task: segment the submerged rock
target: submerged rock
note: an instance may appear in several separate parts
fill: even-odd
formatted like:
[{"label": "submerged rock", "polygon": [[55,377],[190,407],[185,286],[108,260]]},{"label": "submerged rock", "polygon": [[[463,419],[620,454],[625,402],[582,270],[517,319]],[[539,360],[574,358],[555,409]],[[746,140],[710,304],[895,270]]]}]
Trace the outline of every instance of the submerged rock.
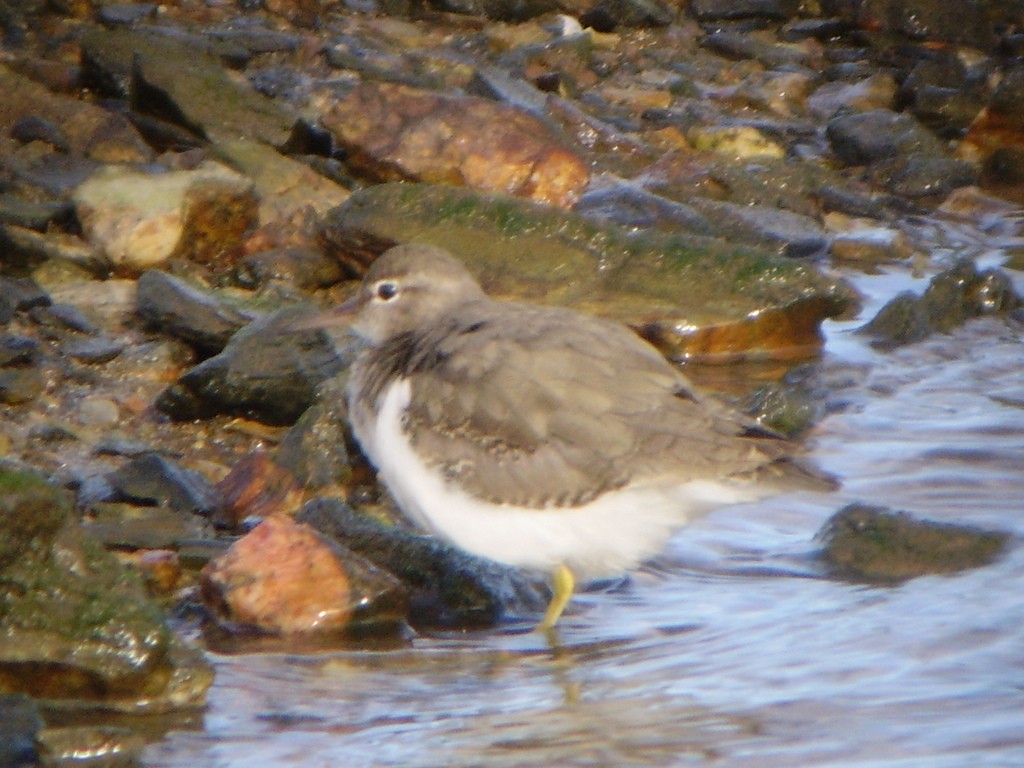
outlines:
[{"label": "submerged rock", "polygon": [[716,239],[633,231],[510,198],[486,197],[463,189],[391,183],[362,190],[329,215],[323,236],[327,249],[358,271],[385,249],[400,242],[424,242],[440,246],[459,256],[477,273],[487,291],[497,296],[567,306],[612,318],[631,325],[674,357],[723,361],[748,356],[794,356],[815,353],[821,345],[820,322],[838,314],[854,300],[843,284],[822,276],[814,268],[761,250],[728,244]]},{"label": "submerged rock", "polygon": [[184,646],[169,630],[159,609],[148,599],[140,578],[84,536],[72,518],[69,496],[32,473],[0,471],[0,651],[0,693],[24,693],[40,699],[130,711],[162,711],[201,705],[212,678],[210,669],[196,652]]},{"label": "submerged rock", "polygon": [[883,507],[860,504],[852,504],[843,508],[827,521],[818,535],[823,544],[822,558],[834,576],[848,580],[887,583],[898,583],[921,575],[956,572],[989,564],[1004,551],[1010,540],[1009,534],[997,531],[987,531],[971,526],[947,524],[917,519],[905,512],[899,512]]},{"label": "submerged rock", "polygon": [[886,350],[923,340],[935,332],[948,332],[972,318],[988,315],[1006,315],[1020,307],[1022,302],[1007,274],[997,269],[979,270],[970,260],[962,260],[948,270],[934,277],[921,297],[907,290],[891,300],[867,323],[856,332],[872,337],[872,345]]}]

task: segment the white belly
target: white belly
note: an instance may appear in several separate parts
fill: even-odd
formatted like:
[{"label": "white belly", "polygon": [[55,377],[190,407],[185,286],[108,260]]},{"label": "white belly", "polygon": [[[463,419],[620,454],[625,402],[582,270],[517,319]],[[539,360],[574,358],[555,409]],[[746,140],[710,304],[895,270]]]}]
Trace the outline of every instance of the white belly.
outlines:
[{"label": "white belly", "polygon": [[373,424],[352,409],[355,433],[363,449],[403,512],[422,526],[467,551],[511,566],[548,571],[563,563],[583,579],[614,575],[657,553],[673,529],[714,508],[746,500],[750,497],[735,487],[711,481],[629,487],[605,494],[582,506],[535,509],[492,503],[476,499],[428,467],[413,449],[403,427],[403,416],[410,400],[409,380],[401,380],[384,391],[377,421]]}]

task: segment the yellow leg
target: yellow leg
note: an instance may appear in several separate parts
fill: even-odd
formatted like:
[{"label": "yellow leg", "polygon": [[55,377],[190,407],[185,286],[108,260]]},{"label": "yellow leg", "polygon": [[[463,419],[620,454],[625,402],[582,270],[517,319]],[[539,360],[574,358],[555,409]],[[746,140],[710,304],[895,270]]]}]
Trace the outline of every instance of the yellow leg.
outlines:
[{"label": "yellow leg", "polygon": [[555,569],[552,580],[553,596],[546,611],[544,618],[538,628],[542,630],[549,630],[554,627],[571,598],[575,588],[575,578],[571,570],[563,564]]}]

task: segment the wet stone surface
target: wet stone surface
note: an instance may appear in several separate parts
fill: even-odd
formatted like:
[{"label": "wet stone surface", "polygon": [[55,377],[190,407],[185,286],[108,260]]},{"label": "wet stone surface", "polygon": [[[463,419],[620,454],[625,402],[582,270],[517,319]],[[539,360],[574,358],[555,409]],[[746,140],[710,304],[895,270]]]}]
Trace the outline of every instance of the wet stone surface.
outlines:
[{"label": "wet stone surface", "polygon": [[[379,641],[398,654],[342,657],[336,679],[307,658],[212,657],[223,678],[206,739],[170,736],[168,765],[204,765],[236,749],[239,761],[295,764],[294,746],[274,742],[306,723],[310,761],[375,763],[385,740],[400,764],[573,764],[592,754],[607,762],[781,764],[815,765],[892,755],[901,746],[929,761],[947,747],[968,762],[1000,762],[977,744],[1019,745],[1018,701],[962,693],[954,666],[980,691],[994,668],[1002,684],[1020,669],[999,647],[1020,647],[1016,549],[998,531],[1018,531],[1019,466],[1020,202],[1024,200],[1024,18],[1016,0],[836,0],[815,5],[784,0],[662,0],[361,2],[0,3],[0,409],[1,506],[0,694],[18,728],[0,736],[0,758],[70,760],[86,751],[116,764],[138,760],[141,741],[164,737],[135,723],[65,728],[51,710],[190,711],[204,703],[211,669],[181,638],[187,634],[223,650],[347,647]],[[808,444],[812,460],[867,441],[831,469],[846,486],[839,497],[708,518],[713,565],[669,563],[573,601],[564,648],[539,644],[513,628],[544,608],[545,586],[411,531],[388,501],[348,433],[343,391],[352,342],[301,328],[302,317],[345,299],[379,253],[399,242],[435,243],[457,253],[500,297],[565,305],[621,320],[651,340],[701,384]],[[805,554],[822,522],[850,502],[830,528],[834,576],[904,586],[863,594],[834,579],[778,579],[819,567],[785,560],[794,546]],[[290,552],[316,553],[333,591],[293,570],[286,589],[272,579]],[[887,433],[889,397],[909,424]],[[939,585],[911,576],[967,567]],[[857,567],[848,551],[883,543]],[[930,442],[919,463],[906,458],[918,439]],[[927,612],[939,604],[960,612],[950,621]],[[885,667],[896,690],[871,677]],[[318,634],[320,614],[340,620]],[[246,595],[251,573],[268,580]],[[1007,643],[971,644],[994,632]]]}]

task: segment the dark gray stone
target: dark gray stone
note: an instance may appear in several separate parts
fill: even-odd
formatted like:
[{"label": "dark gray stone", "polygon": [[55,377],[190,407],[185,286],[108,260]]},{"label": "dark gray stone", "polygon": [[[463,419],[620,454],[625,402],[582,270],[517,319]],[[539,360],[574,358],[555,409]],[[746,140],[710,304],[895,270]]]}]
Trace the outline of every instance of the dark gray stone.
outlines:
[{"label": "dark gray stone", "polygon": [[202,353],[213,354],[221,351],[235,333],[252,319],[209,293],[205,292],[183,280],[158,270],[148,270],[140,276],[137,285],[137,313],[154,328],[183,340],[192,345]]},{"label": "dark gray stone", "polygon": [[690,0],[689,6],[691,14],[701,21],[710,21],[736,19],[751,17],[760,17],[772,19],[787,19],[797,15],[800,7],[800,0]]},{"label": "dark gray stone", "polygon": [[146,506],[160,505],[182,512],[210,515],[220,507],[221,499],[215,488],[200,474],[160,455],[150,454],[132,460],[105,477],[121,500]]},{"label": "dark gray stone", "polygon": [[840,115],[830,120],[826,129],[826,134],[837,156],[849,165],[867,165],[887,158],[921,152],[937,155],[944,155],[944,150],[937,138],[915,120],[912,116],[883,109]]}]

